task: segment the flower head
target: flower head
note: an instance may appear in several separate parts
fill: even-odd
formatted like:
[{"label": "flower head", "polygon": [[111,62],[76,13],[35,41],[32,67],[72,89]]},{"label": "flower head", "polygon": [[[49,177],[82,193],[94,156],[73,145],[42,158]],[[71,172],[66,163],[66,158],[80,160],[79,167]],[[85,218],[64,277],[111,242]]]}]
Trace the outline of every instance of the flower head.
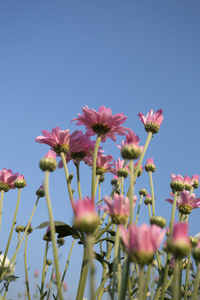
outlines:
[{"label": "flower head", "polygon": [[76,204],[75,202],[75,210],[74,225],[77,230],[85,231],[87,233],[92,233],[95,229],[97,226],[99,222],[99,218],[96,212],[95,213],[95,208],[92,200],[88,198],[84,198],[83,200],[79,200]]},{"label": "flower head", "polygon": [[44,187],[42,184],[36,191],[36,195],[39,197],[44,197],[45,196],[45,192]]},{"label": "flower head", "polygon": [[115,168],[114,171],[116,176],[122,177],[126,178],[128,176],[129,172],[129,170],[128,165],[124,166],[124,160],[121,160],[119,157],[117,161],[113,160]]},{"label": "flower head", "polygon": [[39,165],[42,171],[47,171],[51,172],[55,170],[57,167],[56,157],[56,153],[50,149],[46,155],[40,160]]},{"label": "flower head", "polygon": [[194,190],[195,189],[199,187],[199,175],[194,174],[191,178],[191,182],[192,180],[194,184],[193,185]]},{"label": "flower head", "polygon": [[147,113],[146,117],[141,113],[138,114],[140,120],[145,126],[145,130],[148,132],[152,132],[154,134],[158,132],[161,125],[163,121],[163,114],[162,116],[163,111],[164,110],[160,109],[154,114],[152,108],[149,113]]},{"label": "flower head", "polygon": [[167,240],[167,246],[170,251],[177,257],[183,257],[187,254],[191,247],[191,244],[188,235],[188,223],[182,223],[184,222],[180,223],[175,223],[174,226],[172,234]]},{"label": "flower head", "polygon": [[[111,155],[103,155],[100,153],[98,153],[96,163],[96,174],[99,175],[103,175],[107,172],[109,172],[115,175],[115,171],[113,167],[114,165],[113,160],[113,156]],[[85,161],[86,164],[90,166],[93,166],[93,159],[91,158],[86,158]]]},{"label": "flower head", "polygon": [[120,225],[120,230],[122,238],[123,241],[128,253],[132,260],[133,261],[143,265],[146,264],[151,263],[154,257],[155,252],[157,251],[162,242],[165,235],[166,230],[162,229],[156,225],[153,225],[149,227],[147,224],[141,224],[143,225],[137,227],[134,225],[129,226],[127,231],[127,233],[122,225]]},{"label": "flower head", "polygon": [[[176,206],[180,213],[185,214],[189,214],[193,208],[194,209],[200,207],[200,198],[195,198],[196,195],[194,193],[190,195],[189,191],[188,191],[185,190],[180,192],[178,198],[177,196]],[[167,199],[165,200],[171,204],[173,204],[174,199]],[[174,194],[172,193],[169,194],[174,198]]]},{"label": "flower head", "polygon": [[147,165],[146,163],[145,168],[146,172],[155,172],[156,170],[156,166],[154,165],[153,158],[147,158]]},{"label": "flower head", "polygon": [[[123,197],[125,196],[120,194],[115,193],[114,196],[113,200],[111,199],[107,196],[104,197],[104,202],[105,200],[106,205],[100,205],[99,204],[98,209],[105,211],[107,214],[111,216],[113,223],[118,224],[125,224],[128,220],[128,218],[130,214],[130,202],[128,197]],[[134,205],[135,203],[138,197],[134,198]]]},{"label": "flower head", "polygon": [[10,190],[10,189],[14,189],[15,188],[14,183],[17,178],[19,173],[12,174],[14,173],[9,169],[5,169],[5,168],[0,171],[0,190],[4,190],[6,192]]},{"label": "flower head", "polygon": [[172,190],[173,191],[183,191],[185,187],[184,180],[184,178],[180,175],[175,175],[174,173],[172,174],[171,175],[172,183],[171,181],[170,186]]},{"label": "flower head", "polygon": [[17,188],[25,188],[23,187],[27,186],[26,181],[23,175],[19,175],[16,180],[15,179],[14,186]]},{"label": "flower head", "polygon": [[137,159],[140,155],[143,149],[143,147],[138,145],[140,140],[138,136],[131,130],[129,130],[129,131],[126,135],[126,136],[125,140],[124,145],[121,150],[121,156],[125,159]]},{"label": "flower head", "polygon": [[62,130],[58,127],[56,127],[52,129],[52,132],[50,132],[46,130],[42,130],[42,132],[43,136],[38,136],[35,140],[36,142],[48,145],[52,147],[52,151],[53,149],[59,156],[61,152],[64,152],[66,154],[69,150],[69,145],[70,137],[69,130]]},{"label": "flower head", "polygon": [[89,109],[87,105],[84,107],[82,107],[82,110],[83,114],[78,114],[77,118],[72,119],[72,121],[79,121],[75,124],[78,125],[82,125],[86,126],[86,134],[92,136],[96,134],[98,134],[102,136],[102,141],[105,142],[108,137],[114,141],[116,141],[116,137],[115,134],[124,135],[127,128],[120,126],[118,126],[122,124],[126,121],[127,117],[122,113],[120,113],[113,115],[111,109],[104,106],[101,106],[98,110],[98,112],[93,109]]}]

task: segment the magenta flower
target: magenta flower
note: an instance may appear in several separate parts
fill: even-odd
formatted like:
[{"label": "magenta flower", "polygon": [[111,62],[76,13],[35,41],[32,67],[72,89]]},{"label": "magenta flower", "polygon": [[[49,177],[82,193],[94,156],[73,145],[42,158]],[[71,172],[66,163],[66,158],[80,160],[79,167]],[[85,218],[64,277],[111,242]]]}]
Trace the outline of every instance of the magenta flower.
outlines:
[{"label": "magenta flower", "polygon": [[191,248],[191,244],[188,235],[188,223],[187,223],[181,222],[183,223],[175,223],[174,226],[172,234],[167,240],[167,246],[169,250],[170,251],[177,257],[185,256],[190,249]]},{"label": "magenta flower", "polygon": [[145,125],[145,129],[147,132],[151,132],[155,134],[156,133],[158,132],[161,125],[163,121],[163,117],[164,118],[162,114],[163,110],[161,109],[159,109],[153,116],[153,110],[151,109],[149,113],[147,113],[146,117],[141,113],[138,114],[140,121]]},{"label": "magenta flower", "polygon": [[69,150],[69,145],[70,137],[69,130],[62,130],[58,127],[56,127],[52,129],[52,132],[50,132],[46,130],[42,130],[42,132],[43,136],[38,136],[35,140],[36,142],[48,145],[52,147],[52,151],[53,150],[58,154],[60,155],[61,152],[64,152],[66,154]]},{"label": "magenta flower", "polygon": [[126,120],[127,118],[123,113],[119,113],[112,116],[112,112],[110,108],[106,108],[105,106],[101,106],[98,111],[98,112],[93,109],[89,109],[87,105],[84,107],[82,107],[82,110],[83,114],[78,114],[77,118],[72,119],[72,121],[79,121],[75,124],[78,125],[82,125],[86,126],[86,134],[92,136],[96,134],[100,134],[103,138],[102,141],[105,142],[108,137],[114,141],[116,141],[116,137],[115,134],[121,135],[125,135],[125,131],[128,129],[119,125],[123,124]]},{"label": "magenta flower", "polygon": [[[113,223],[118,224],[125,224],[128,220],[130,213],[130,201],[128,197],[124,197],[124,195],[120,195],[116,193],[115,192],[113,200],[111,199],[107,196],[104,197],[104,202],[105,200],[106,205],[99,205],[97,208],[104,211],[109,215],[111,216]],[[134,206],[137,199],[137,197],[134,197]]]},{"label": "magenta flower", "polygon": [[14,189],[15,188],[14,183],[17,178],[19,173],[17,173],[13,174],[12,170],[8,169],[5,169],[5,168],[0,171],[0,191],[3,190],[6,192],[10,190],[10,189]]},{"label": "magenta flower", "polygon": [[[185,191],[180,191],[179,196],[178,198],[177,196],[176,206],[178,210],[179,208],[179,212],[185,214],[189,214],[193,208],[194,209],[200,207],[200,198],[195,198],[196,195],[194,193],[190,195],[189,191],[183,190]],[[174,199],[167,199],[165,200],[171,204],[173,204]],[[172,193],[169,194],[174,198],[174,194]]]},{"label": "magenta flower", "polygon": [[[114,169],[113,167],[114,165],[113,160],[113,156],[111,155],[103,155],[100,153],[98,153],[96,163],[96,174],[99,175],[103,175],[107,172],[109,172],[115,175],[116,174]],[[90,166],[93,166],[93,162],[92,158],[85,158],[85,163]]]},{"label": "magenta flower", "polygon": [[155,225],[150,226],[150,227],[146,224],[141,224],[143,225],[137,227],[134,225],[129,226],[127,231],[127,233],[122,225],[120,225],[120,230],[123,242],[128,253],[132,260],[133,261],[143,265],[146,264],[151,263],[154,257],[155,252],[157,251],[163,240],[165,235],[166,231],[165,229],[162,230],[159,226]]},{"label": "magenta flower", "polygon": [[95,213],[95,208],[92,200],[88,198],[84,198],[83,200],[79,200],[79,201],[75,203],[75,207],[74,211],[75,215],[74,220],[74,226],[79,230],[84,231],[87,233],[92,233],[95,229],[97,226],[99,222],[99,218],[96,212]]},{"label": "magenta flower", "polygon": [[137,159],[140,155],[143,149],[143,147],[138,145],[140,140],[138,136],[131,130],[129,130],[129,131],[126,135],[124,144],[121,149],[121,156],[125,159]]}]

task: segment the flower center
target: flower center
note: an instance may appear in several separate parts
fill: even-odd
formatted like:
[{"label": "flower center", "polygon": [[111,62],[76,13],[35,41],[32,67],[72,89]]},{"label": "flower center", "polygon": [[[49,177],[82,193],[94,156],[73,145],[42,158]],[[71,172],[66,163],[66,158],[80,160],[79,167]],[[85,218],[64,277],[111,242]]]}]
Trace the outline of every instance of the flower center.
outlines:
[{"label": "flower center", "polygon": [[101,134],[105,134],[109,132],[110,130],[110,129],[107,125],[99,124],[95,124],[91,127],[95,133]]},{"label": "flower center", "polygon": [[76,160],[77,159],[81,160],[86,156],[86,152],[82,151],[78,152],[71,152],[71,155],[72,159]]},{"label": "flower center", "polygon": [[55,151],[59,156],[61,152],[65,153],[66,155],[69,150],[69,145],[65,144],[59,145],[61,144],[57,144],[57,146],[52,149]]}]

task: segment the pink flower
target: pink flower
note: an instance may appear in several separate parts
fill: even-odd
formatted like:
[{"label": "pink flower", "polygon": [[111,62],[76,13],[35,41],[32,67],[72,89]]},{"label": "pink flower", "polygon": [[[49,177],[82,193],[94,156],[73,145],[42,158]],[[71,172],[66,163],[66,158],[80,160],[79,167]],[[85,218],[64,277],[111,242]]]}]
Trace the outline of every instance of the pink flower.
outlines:
[{"label": "pink flower", "polygon": [[19,173],[17,173],[13,174],[12,170],[8,169],[5,169],[5,168],[0,171],[0,190],[4,190],[6,192],[11,189],[12,189],[16,188],[14,187],[14,183],[17,178]]},{"label": "pink flower", "polygon": [[96,212],[95,213],[95,208],[92,200],[88,198],[84,198],[83,200],[79,200],[79,201],[75,203],[75,207],[74,211],[75,215],[74,222],[74,226],[79,230],[87,232],[85,233],[90,233],[94,231],[97,226],[99,222],[99,218]]},{"label": "pink flower", "polygon": [[26,181],[23,175],[19,175],[16,180],[15,179],[14,186],[17,188],[25,188],[23,187],[27,186]]},{"label": "pink flower", "polygon": [[[109,215],[113,218],[112,219],[113,223],[118,224],[125,224],[128,220],[128,219],[130,212],[130,202],[128,197],[124,197],[124,195],[120,195],[116,193],[115,192],[113,200],[111,199],[107,196],[104,197],[104,202],[105,200],[106,205],[99,205],[97,208],[104,211]],[[138,197],[135,198],[134,196],[134,205]]]},{"label": "pink flower", "polygon": [[[200,198],[195,198],[196,195],[193,193],[190,195],[189,191],[183,190],[185,191],[180,191],[179,196],[178,198],[177,196],[176,205],[177,209],[179,209],[179,212],[185,214],[189,214],[193,208],[194,209],[200,207]],[[171,204],[173,204],[174,199],[167,199],[165,200]],[[172,193],[169,194],[174,198],[174,194]]]},{"label": "pink flower", "polygon": [[140,155],[143,149],[143,147],[138,145],[140,140],[138,136],[131,130],[129,130],[129,131],[126,135],[124,144],[122,148],[121,149],[121,156],[125,159],[137,159]]},{"label": "pink flower", "polygon": [[[74,163],[79,163],[81,160],[85,161],[85,158],[92,158],[92,153],[94,152],[95,142],[90,140],[90,136],[83,134],[83,132],[79,130],[73,132],[70,137],[69,150],[69,151],[66,156],[66,160],[67,164],[71,159],[72,161],[73,159]],[[62,160],[61,162],[60,160],[58,167],[58,168],[62,168],[63,166]],[[99,147],[99,149],[102,149],[102,147]]]},{"label": "pink flower", "polygon": [[35,140],[36,142],[48,145],[52,147],[52,148],[56,153],[60,155],[61,152],[67,153],[69,150],[69,145],[70,137],[69,130],[62,130],[58,127],[56,127],[52,129],[52,132],[50,132],[46,130],[42,130],[42,132],[43,136],[38,136]]},{"label": "pink flower", "polygon": [[[113,167],[114,165],[113,160],[113,156],[111,155],[103,155],[100,153],[98,153],[96,163],[96,174],[99,175],[103,175],[107,172],[109,172],[115,175],[116,173]],[[85,163],[90,166],[93,166],[93,162],[92,158],[85,158]]]},{"label": "pink flower", "polygon": [[181,223],[174,223],[174,226],[172,234],[167,240],[167,246],[170,251],[177,257],[181,256],[185,256],[191,247],[191,244],[188,235],[188,223],[183,223],[183,222]]},{"label": "pink flower", "polygon": [[38,277],[39,273],[39,270],[35,270],[34,275],[34,277]]},{"label": "pink flower", "polygon": [[127,233],[122,225],[120,225],[120,230],[122,238],[123,241],[128,253],[133,261],[143,265],[152,262],[155,253],[158,249],[162,242],[166,232],[166,230],[162,230],[159,226],[155,225],[150,226],[150,227],[146,224],[141,224],[143,225],[137,227],[134,225],[129,226],[127,231]]},{"label": "pink flower", "polygon": [[118,173],[121,173],[121,171],[127,171],[127,175],[128,177],[129,170],[128,165],[124,166],[124,160],[121,160],[119,157],[117,161],[113,160],[115,168],[114,170],[116,177],[117,175],[120,176],[122,175]]},{"label": "pink flower", "polygon": [[154,166],[153,158],[147,158],[147,164],[145,166],[145,170],[148,172],[155,172],[156,168],[155,164]]},{"label": "pink flower", "polygon": [[194,188],[198,188],[199,186],[199,175],[194,174],[191,178],[191,182],[192,180],[194,182],[193,187]]},{"label": "pink flower", "polygon": [[49,158],[57,159],[56,158],[56,153],[50,149],[46,154],[44,157]]},{"label": "pink flower", "polygon": [[63,282],[63,289],[66,293],[67,289],[67,283],[65,282]]},{"label": "pink flower", "polygon": [[82,107],[82,110],[83,114],[78,114],[77,118],[72,119],[72,121],[79,121],[75,124],[78,125],[82,125],[86,126],[86,134],[92,136],[96,134],[100,134],[103,138],[102,141],[105,142],[108,137],[114,141],[116,141],[116,137],[115,134],[124,135],[127,128],[119,126],[125,122],[127,118],[123,113],[119,113],[112,116],[112,112],[110,108],[106,108],[105,106],[101,106],[98,110],[98,112],[92,109],[89,109],[87,105],[84,107]]},{"label": "pink flower", "polygon": [[144,114],[140,113],[138,115],[141,122],[145,125],[147,125],[147,123],[149,123],[156,124],[160,126],[162,124],[164,116],[162,115],[163,111],[164,110],[160,109],[153,115],[153,110],[151,109],[149,113],[148,112],[145,118]]}]

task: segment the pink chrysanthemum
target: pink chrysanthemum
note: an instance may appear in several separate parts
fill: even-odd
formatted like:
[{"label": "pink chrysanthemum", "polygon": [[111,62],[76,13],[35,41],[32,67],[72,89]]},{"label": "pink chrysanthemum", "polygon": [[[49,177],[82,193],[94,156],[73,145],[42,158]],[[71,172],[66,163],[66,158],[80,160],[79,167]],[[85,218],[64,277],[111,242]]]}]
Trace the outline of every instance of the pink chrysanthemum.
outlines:
[{"label": "pink chrysanthemum", "polygon": [[140,139],[139,138],[133,131],[129,129],[129,131],[126,135],[125,142],[124,141],[123,146],[121,149],[121,156],[125,159],[137,159],[140,155],[143,149],[143,146],[139,146]]},{"label": "pink chrysanthemum", "polygon": [[129,226],[127,231],[127,233],[122,225],[120,225],[120,230],[122,238],[123,241],[128,253],[133,261],[143,265],[143,264],[147,264],[151,262],[153,260],[155,252],[157,251],[162,242],[166,232],[166,230],[162,230],[159,226],[155,225],[150,226],[150,227],[146,224],[141,224],[143,225],[137,227],[134,225]]},{"label": "pink chrysanthemum", "polygon": [[69,150],[69,145],[70,137],[69,130],[62,130],[58,127],[56,127],[52,129],[52,132],[50,132],[46,130],[42,130],[42,132],[43,136],[38,136],[35,140],[36,142],[48,145],[52,147],[52,151],[53,150],[58,154],[60,155],[61,152],[64,152],[66,154]]},{"label": "pink chrysanthemum", "polygon": [[122,113],[120,113],[113,115],[111,109],[104,106],[101,106],[98,110],[98,112],[93,109],[89,109],[87,105],[84,107],[82,107],[82,110],[83,114],[78,114],[77,118],[72,119],[72,121],[79,121],[75,124],[79,125],[83,125],[86,126],[86,134],[92,136],[96,134],[100,134],[103,138],[102,141],[105,142],[108,137],[114,141],[116,141],[116,137],[115,134],[121,135],[125,135],[125,131],[128,129],[119,125],[123,124],[126,121],[127,117]]},{"label": "pink chrysanthemum", "polygon": [[146,118],[144,114],[140,113],[138,115],[140,120],[145,126],[145,130],[148,132],[156,133],[158,132],[160,127],[162,123],[164,118],[162,114],[164,110],[160,109],[154,114],[152,108],[148,114],[147,112]]},{"label": "pink chrysanthemum", "polygon": [[115,168],[114,171],[116,176],[123,177],[127,178],[126,177],[128,176],[129,172],[129,170],[128,165],[124,166],[124,160],[121,160],[119,157],[117,161],[113,160]]},{"label": "pink chrysanthemum", "polygon": [[[113,160],[113,156],[111,155],[102,155],[100,152],[97,156],[96,165],[96,174],[99,175],[103,175],[107,172],[109,172],[115,175],[115,171],[113,167],[114,165]],[[93,166],[93,162],[92,158],[86,158],[85,161],[86,164],[90,166]]]},{"label": "pink chrysanthemum", "polygon": [[[179,196],[177,199],[176,204],[177,209],[179,209],[179,213],[180,212],[184,214],[188,214],[190,213],[192,209],[196,209],[196,208],[200,207],[200,198],[195,198],[196,195],[194,193],[190,195],[189,191],[183,190],[185,191],[180,191]],[[171,204],[173,204],[174,199],[167,199],[165,200]],[[174,198],[174,194],[172,193],[169,194]]]},{"label": "pink chrysanthemum", "polygon": [[17,173],[13,174],[12,170],[8,169],[5,169],[5,168],[0,171],[0,190],[4,190],[6,192],[10,190],[10,189],[14,189],[15,188],[14,183],[17,178],[19,173]]}]

